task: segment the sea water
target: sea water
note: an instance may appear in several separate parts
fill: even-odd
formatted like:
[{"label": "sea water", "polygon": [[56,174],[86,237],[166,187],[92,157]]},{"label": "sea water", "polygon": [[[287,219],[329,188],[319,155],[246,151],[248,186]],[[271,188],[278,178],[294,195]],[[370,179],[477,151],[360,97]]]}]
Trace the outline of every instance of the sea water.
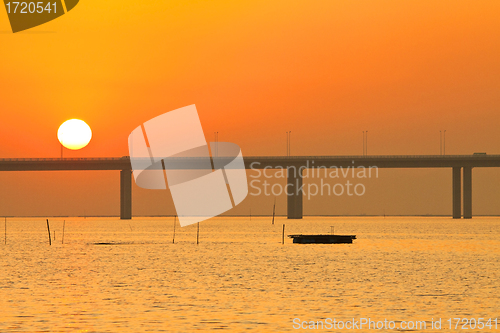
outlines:
[{"label": "sea water", "polygon": [[[7,218],[6,245],[3,238],[4,221],[0,219],[0,332],[182,332],[210,330],[272,332],[297,331],[349,331],[343,325],[356,323],[353,331],[396,331],[404,323],[415,332],[456,332],[461,330],[453,318],[475,319],[476,328],[469,327],[468,332],[500,331],[492,320],[489,327],[477,328],[478,319],[483,317],[483,324],[500,316],[500,218],[477,217],[471,220],[456,220],[442,217],[306,217],[302,220],[288,220],[284,217],[277,217],[273,226],[271,217],[219,217],[200,223],[199,240],[197,245],[197,224],[181,228],[177,221],[174,244],[174,217],[121,220],[114,218],[50,218],[51,247],[45,218]],[[335,234],[355,234],[357,238],[353,244],[294,244],[288,237],[282,245],[283,223],[286,234],[330,233],[333,225]],[[383,322],[393,322],[394,328],[375,328]],[[364,318],[375,323],[356,330]],[[441,329],[434,327],[441,320]],[[425,328],[415,326],[424,322]]]}]

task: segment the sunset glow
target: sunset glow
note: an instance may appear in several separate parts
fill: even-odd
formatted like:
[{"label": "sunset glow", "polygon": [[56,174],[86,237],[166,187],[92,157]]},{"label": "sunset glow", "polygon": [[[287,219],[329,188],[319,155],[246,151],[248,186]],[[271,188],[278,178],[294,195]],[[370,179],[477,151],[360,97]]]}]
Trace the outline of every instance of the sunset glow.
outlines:
[{"label": "sunset glow", "polygon": [[359,332],[499,332],[500,239],[500,0],[313,0],[191,1],[5,0],[0,7],[0,195],[0,332],[210,332],[222,329],[228,332],[257,331],[275,333],[302,331]]}]

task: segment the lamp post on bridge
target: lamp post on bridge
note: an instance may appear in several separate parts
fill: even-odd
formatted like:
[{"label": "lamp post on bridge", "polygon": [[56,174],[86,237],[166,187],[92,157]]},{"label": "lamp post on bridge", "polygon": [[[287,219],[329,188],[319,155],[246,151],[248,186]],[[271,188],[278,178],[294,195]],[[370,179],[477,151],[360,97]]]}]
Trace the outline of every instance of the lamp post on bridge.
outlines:
[{"label": "lamp post on bridge", "polygon": [[215,149],[214,150],[216,151],[212,152],[212,154],[213,156],[218,157],[218,136],[219,132],[214,132]]},{"label": "lamp post on bridge", "polygon": [[362,155],[365,156],[365,131],[362,131],[363,135],[363,148]]},{"label": "lamp post on bridge", "polygon": [[442,131],[440,129],[440,155],[445,155],[446,137],[446,130]]},{"label": "lamp post on bridge", "polygon": [[291,131],[287,131],[286,133],[287,137],[287,149],[286,153],[287,155],[285,156],[290,156],[291,152]]},{"label": "lamp post on bridge", "polygon": [[446,138],[446,130],[444,130],[443,141],[443,155],[445,155]]},{"label": "lamp post on bridge", "polygon": [[289,133],[287,130],[286,135],[286,156],[288,156],[288,139],[289,141],[288,134]]},{"label": "lamp post on bridge", "polygon": [[363,131],[363,156],[367,156],[367,135],[368,131]]}]

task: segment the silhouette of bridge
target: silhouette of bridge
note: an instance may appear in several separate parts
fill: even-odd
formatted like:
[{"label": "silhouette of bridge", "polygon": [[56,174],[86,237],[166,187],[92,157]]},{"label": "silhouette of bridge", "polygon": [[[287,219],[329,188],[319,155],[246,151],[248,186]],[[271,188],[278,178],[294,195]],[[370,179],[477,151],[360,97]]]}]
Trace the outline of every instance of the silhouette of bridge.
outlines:
[{"label": "silhouette of bridge", "polygon": [[[378,156],[262,156],[244,157],[245,168],[249,169],[280,168],[289,169],[288,174],[287,185],[290,189],[287,201],[287,215],[289,219],[300,219],[303,215],[303,195],[294,189],[300,188],[303,182],[302,171],[313,166],[317,168],[329,168],[333,166],[340,168],[354,167],[401,168],[451,168],[452,186],[452,218],[461,218],[463,202],[463,218],[472,218],[472,169],[482,167],[500,167],[500,155],[473,154],[475,155],[429,155],[399,156],[390,155]],[[132,170],[129,156],[119,158],[81,158],[47,159],[0,159],[0,171],[48,171],[91,170],[113,170],[120,171],[120,219],[132,219]],[[196,158],[170,158],[169,161],[179,161],[178,165],[169,162],[170,168],[196,168]],[[215,157],[222,160],[226,157]],[[185,163],[187,159],[190,163]],[[291,172],[292,168],[296,172]]]}]

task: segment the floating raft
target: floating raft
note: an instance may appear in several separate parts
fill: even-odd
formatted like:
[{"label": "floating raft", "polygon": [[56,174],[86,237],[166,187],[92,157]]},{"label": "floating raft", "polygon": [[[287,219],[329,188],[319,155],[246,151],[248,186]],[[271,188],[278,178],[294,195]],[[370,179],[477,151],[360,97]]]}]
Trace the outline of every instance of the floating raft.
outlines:
[{"label": "floating raft", "polygon": [[293,243],[304,244],[348,244],[352,243],[355,238],[356,240],[356,235],[335,235],[329,234],[309,235],[305,235],[299,234],[301,235],[288,235],[288,237],[293,239]]}]

